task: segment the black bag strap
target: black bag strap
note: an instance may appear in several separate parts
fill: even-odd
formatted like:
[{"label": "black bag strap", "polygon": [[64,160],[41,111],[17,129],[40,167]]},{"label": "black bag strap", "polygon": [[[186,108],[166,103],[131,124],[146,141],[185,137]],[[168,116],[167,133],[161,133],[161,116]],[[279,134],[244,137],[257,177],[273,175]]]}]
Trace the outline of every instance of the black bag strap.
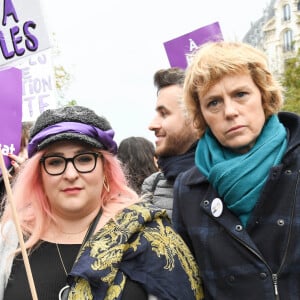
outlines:
[{"label": "black bag strap", "polygon": [[[77,255],[77,258],[82,249],[84,245],[92,235],[97,225],[102,214],[102,209],[101,207],[98,213],[90,225],[82,243]],[[70,292],[70,287],[68,283],[60,290],[59,295],[59,300],[67,300]],[[75,262],[77,259],[76,257]],[[75,261],[73,264],[74,265]]]},{"label": "black bag strap", "polygon": [[87,241],[92,235],[97,225],[102,214],[102,210],[101,207],[98,213],[90,225],[86,234],[80,248],[79,252],[80,252],[84,245]]}]

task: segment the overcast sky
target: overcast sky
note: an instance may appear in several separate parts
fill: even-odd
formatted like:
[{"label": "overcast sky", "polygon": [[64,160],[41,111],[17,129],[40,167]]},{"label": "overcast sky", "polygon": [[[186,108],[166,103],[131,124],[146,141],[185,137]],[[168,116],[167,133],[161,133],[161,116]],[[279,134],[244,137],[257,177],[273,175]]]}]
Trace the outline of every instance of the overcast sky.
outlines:
[{"label": "overcast sky", "polygon": [[212,23],[219,22],[225,40],[241,40],[250,28],[250,24],[260,18],[269,1],[265,0],[254,0],[250,1],[240,0],[213,0],[209,1],[195,0],[154,0],[150,1],[138,0],[40,0],[49,34],[55,33],[58,46],[61,51],[59,61],[72,76],[72,83],[66,95],[67,99],[75,99],[79,105],[88,106],[107,118],[116,132],[115,138],[119,142],[128,136],[143,136],[154,141],[153,133],[148,130],[148,125],[154,114],[156,92],[153,86],[153,75],[158,69],[170,67],[163,43],[165,42]]}]

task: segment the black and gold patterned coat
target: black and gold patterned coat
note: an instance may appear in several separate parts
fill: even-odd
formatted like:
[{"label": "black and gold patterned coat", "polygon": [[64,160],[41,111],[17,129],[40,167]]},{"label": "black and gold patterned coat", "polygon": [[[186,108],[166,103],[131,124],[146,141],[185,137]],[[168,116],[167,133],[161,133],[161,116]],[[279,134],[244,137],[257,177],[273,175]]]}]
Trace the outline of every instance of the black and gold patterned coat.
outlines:
[{"label": "black and gold patterned coat", "polygon": [[127,277],[142,285],[149,295],[153,295],[161,300],[182,299],[186,300],[203,299],[202,287],[197,266],[191,253],[184,242],[172,229],[166,213],[148,203],[143,202],[132,205],[116,215],[115,219],[110,221],[85,244],[70,274],[68,281],[72,287],[68,300],[91,299],[104,300],[121,299]]}]

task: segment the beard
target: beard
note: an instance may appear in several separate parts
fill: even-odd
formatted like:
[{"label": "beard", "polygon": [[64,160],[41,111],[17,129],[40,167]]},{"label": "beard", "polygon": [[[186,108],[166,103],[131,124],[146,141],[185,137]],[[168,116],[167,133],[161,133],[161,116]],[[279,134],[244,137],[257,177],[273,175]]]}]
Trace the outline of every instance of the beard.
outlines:
[{"label": "beard", "polygon": [[167,135],[164,139],[163,143],[160,145],[156,147],[156,155],[159,157],[164,157],[175,156],[183,154],[187,152],[191,146],[197,139],[197,135],[194,131],[188,130],[182,130],[179,134]]}]

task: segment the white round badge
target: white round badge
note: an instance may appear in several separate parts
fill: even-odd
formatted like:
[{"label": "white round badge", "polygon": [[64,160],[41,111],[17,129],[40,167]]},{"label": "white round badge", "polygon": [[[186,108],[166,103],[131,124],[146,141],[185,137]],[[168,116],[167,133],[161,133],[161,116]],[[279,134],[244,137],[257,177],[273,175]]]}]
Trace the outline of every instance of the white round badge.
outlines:
[{"label": "white round badge", "polygon": [[223,210],[223,204],[221,200],[222,199],[216,198],[212,201],[211,208],[212,215],[215,217],[218,217],[222,214]]}]

